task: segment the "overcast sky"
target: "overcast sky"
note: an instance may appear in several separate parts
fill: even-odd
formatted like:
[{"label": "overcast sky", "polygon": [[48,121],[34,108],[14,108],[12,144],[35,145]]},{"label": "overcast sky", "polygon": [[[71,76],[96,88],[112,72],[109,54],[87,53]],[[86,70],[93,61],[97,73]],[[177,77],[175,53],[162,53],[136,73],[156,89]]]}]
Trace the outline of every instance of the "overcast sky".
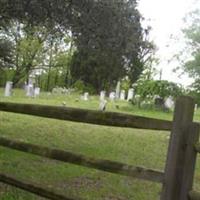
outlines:
[{"label": "overcast sky", "polygon": [[[151,36],[158,48],[157,55],[161,61],[157,69],[163,69],[163,74],[162,78],[171,81],[177,82],[186,85],[190,84],[192,80],[191,80],[186,76],[178,77],[179,74],[177,74],[172,71],[174,67],[177,67],[178,63],[174,62],[174,61],[169,63],[169,61],[176,52],[180,50],[181,46],[181,29],[183,26],[183,19],[187,13],[193,9],[195,4],[196,0],[139,0],[139,9],[141,13],[145,18],[145,23],[148,24],[152,27]],[[171,36],[178,38],[180,42],[174,42]]]}]

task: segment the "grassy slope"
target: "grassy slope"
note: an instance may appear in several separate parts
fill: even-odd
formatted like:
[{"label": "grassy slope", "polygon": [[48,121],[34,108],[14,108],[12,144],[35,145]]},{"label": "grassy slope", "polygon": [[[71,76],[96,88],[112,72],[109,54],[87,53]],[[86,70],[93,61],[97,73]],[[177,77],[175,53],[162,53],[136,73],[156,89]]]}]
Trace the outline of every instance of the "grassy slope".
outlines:
[{"label": "grassy slope", "polygon": [[[135,165],[139,165],[163,170],[165,161],[168,142],[168,132],[117,128],[101,126],[97,126],[42,118],[8,113],[0,112],[0,135],[32,143],[58,148],[101,158],[119,161]],[[39,183],[44,186],[52,187],[62,193],[69,195],[80,196],[87,199],[120,200],[130,199],[133,200],[152,200],[159,199],[159,195],[161,186],[150,182],[141,181],[125,177],[64,163],[53,161],[36,156],[7,149],[0,147],[0,170],[25,180],[30,180],[33,182]],[[67,106],[94,109],[98,109],[98,98],[94,97],[88,102],[74,100],[80,97],[78,95],[53,97],[43,93],[39,99],[31,99],[24,97],[23,91],[15,91],[13,98],[4,98],[2,89],[1,92],[0,101],[5,101],[25,103],[33,103],[55,105],[61,105],[64,100]],[[155,111],[145,110],[141,110],[125,102],[116,102],[119,106],[119,110],[116,109],[114,103],[108,103],[108,110],[112,111],[129,113],[139,115],[165,119],[172,119],[172,113],[166,113]],[[41,198],[11,187],[0,185],[0,199],[5,200],[24,200],[28,199],[33,200]],[[196,187],[200,190],[200,170],[198,167],[196,177]],[[196,120],[200,119],[199,113],[196,113]]]}]

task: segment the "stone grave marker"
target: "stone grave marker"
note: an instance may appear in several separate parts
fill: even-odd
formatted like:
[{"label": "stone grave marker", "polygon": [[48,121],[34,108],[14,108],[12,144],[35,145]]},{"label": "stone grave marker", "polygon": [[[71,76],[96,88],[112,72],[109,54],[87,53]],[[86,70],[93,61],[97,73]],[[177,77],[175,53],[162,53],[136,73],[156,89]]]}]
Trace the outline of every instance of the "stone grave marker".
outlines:
[{"label": "stone grave marker", "polygon": [[6,83],[4,96],[8,97],[12,95],[12,90],[13,82],[9,81],[8,81]]},{"label": "stone grave marker", "polygon": [[89,99],[89,93],[87,92],[85,92],[83,96],[83,100],[88,101]]},{"label": "stone grave marker", "polygon": [[120,96],[120,100],[125,100],[125,90],[121,90]]},{"label": "stone grave marker", "polygon": [[173,108],[175,103],[174,102],[172,98],[173,97],[169,97],[165,100],[164,104],[166,108],[171,109]]},{"label": "stone grave marker", "polygon": [[34,90],[34,97],[38,97],[40,94],[40,88],[38,87],[37,86]]},{"label": "stone grave marker", "polygon": [[131,88],[128,90],[128,94],[127,101],[128,101],[132,100],[134,95],[134,90],[135,89]]},{"label": "stone grave marker", "polygon": [[101,101],[105,100],[105,96],[106,92],[105,91],[101,91],[100,94],[100,101]]},{"label": "stone grave marker", "polygon": [[120,98],[120,81],[118,81],[117,84],[116,89],[115,98],[118,99]]},{"label": "stone grave marker", "polygon": [[106,109],[107,102],[104,98],[104,100],[100,100],[99,108],[101,111],[105,111]]},{"label": "stone grave marker", "polygon": [[110,92],[109,97],[110,100],[113,101],[114,101],[116,96],[115,92]]},{"label": "stone grave marker", "polygon": [[34,97],[34,88],[32,84],[28,84],[26,88],[26,96],[30,97]]}]

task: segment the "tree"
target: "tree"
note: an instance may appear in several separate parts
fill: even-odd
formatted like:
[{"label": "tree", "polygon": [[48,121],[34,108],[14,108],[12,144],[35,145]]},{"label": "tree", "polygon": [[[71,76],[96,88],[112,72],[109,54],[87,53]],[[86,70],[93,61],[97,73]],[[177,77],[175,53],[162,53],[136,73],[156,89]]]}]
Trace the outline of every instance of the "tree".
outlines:
[{"label": "tree", "polygon": [[21,22],[22,23],[27,22],[28,24],[40,26],[38,25],[44,25],[54,27],[55,25],[59,25],[64,24],[65,26],[69,26],[70,25],[69,20],[71,17],[71,11],[70,7],[72,4],[76,4],[80,3],[78,1],[62,0],[53,1],[51,0],[29,0],[31,1],[23,0],[13,0],[15,1],[10,0],[6,1],[4,0],[0,0],[0,27],[4,26],[8,26],[5,24],[8,24],[10,20],[17,20]]},{"label": "tree", "polygon": [[188,94],[194,97],[199,104],[200,100],[200,91],[199,93],[200,87],[200,22],[200,10],[196,10],[191,12],[186,16],[185,21],[186,27],[183,31],[185,38],[187,42],[187,57],[188,57],[187,61],[182,62],[182,69],[189,74],[190,77],[194,80],[192,84],[190,86],[190,91],[188,91]]},{"label": "tree", "polygon": [[148,99],[148,97],[152,99],[153,97],[157,95],[163,99],[170,96],[174,97],[174,98],[181,95],[183,90],[182,89],[178,84],[164,80],[147,80],[143,81],[143,80],[137,83],[136,89],[136,93],[139,95],[140,95],[141,100]]},{"label": "tree", "polygon": [[[9,27],[2,28],[1,35],[6,36],[6,38],[12,41],[12,47],[13,63],[12,67],[14,71],[13,77],[12,79],[14,86],[18,84],[26,81],[28,84],[28,79],[30,74],[34,71],[39,70],[44,70],[51,71],[51,68],[58,65],[54,62],[56,55],[62,51],[64,54],[63,47],[67,52],[66,47],[67,44],[63,41],[65,37],[65,31],[59,32],[61,31],[57,27],[51,28],[53,27],[42,26],[38,26],[26,23],[21,23],[11,19]],[[4,50],[6,48],[2,47]],[[48,88],[48,82],[47,85]]]},{"label": "tree", "polygon": [[11,67],[13,64],[13,45],[12,41],[11,41],[4,37],[3,37],[1,38],[0,39],[0,70],[2,70],[6,68]]},{"label": "tree", "polygon": [[196,10],[191,13],[190,14],[188,18],[189,23],[187,29],[186,27],[183,31],[187,40],[188,48],[190,49],[191,53],[191,57],[188,61],[184,63],[184,68],[189,74],[189,75],[195,79],[200,79],[200,23],[199,25],[200,17],[200,10]]},{"label": "tree", "polygon": [[144,36],[148,31],[143,29],[141,26],[141,17],[136,7],[137,5],[136,1],[131,0],[127,1],[122,0],[118,1],[110,1],[101,0],[97,1],[88,1],[87,5],[83,4],[83,6],[77,9],[77,14],[73,16],[74,24],[75,26],[72,25],[72,32],[77,50],[72,59],[72,76],[77,80],[81,80],[86,84],[93,85],[97,92],[98,90],[112,88],[118,80],[128,75],[132,83],[136,81],[144,68],[144,63],[143,63],[145,55],[148,51],[143,51],[146,49],[152,49],[152,45],[144,40]]},{"label": "tree", "polygon": [[132,83],[135,82],[143,70],[147,58],[153,47],[151,43],[147,41],[148,29],[143,29],[141,26],[141,22],[142,18],[137,9],[137,0],[109,0],[86,0],[81,1],[59,0],[58,1],[46,0],[42,1],[38,0],[25,1],[27,0],[8,1],[0,0],[0,17],[2,20],[0,26],[4,26],[6,21],[8,22],[15,20],[22,24],[27,24],[32,27],[39,26],[53,29],[55,27],[60,30],[71,31],[76,49],[71,62],[71,74],[75,81],[80,79],[86,84],[92,85],[98,91],[101,89],[113,87],[118,80],[128,75]]},{"label": "tree", "polygon": [[[0,0],[0,34],[4,36],[10,35],[10,32],[13,26],[13,21],[19,25],[24,24],[30,31],[30,27],[45,27],[49,30],[55,29],[55,27],[60,30],[64,27],[67,29],[70,25],[69,20],[71,17],[71,9],[69,9],[70,5],[72,4],[71,1],[61,0],[56,1],[48,0],[41,1],[39,0],[32,0],[28,1],[24,0],[20,0],[10,1]],[[16,48],[14,50],[14,54],[13,51],[13,46],[17,47],[20,44],[16,44],[20,41],[19,35],[20,31],[15,30],[15,31],[11,33],[15,33],[12,37],[12,42],[10,40],[5,40],[5,36],[2,41],[0,37],[0,69],[3,66],[8,66],[8,62],[10,64],[12,59],[11,57],[13,53],[15,57],[15,68],[20,71],[16,75],[15,82],[17,83],[22,76],[21,73],[20,66],[18,66],[18,55],[17,51],[20,49]],[[12,43],[14,43],[12,47]],[[14,36],[14,40],[13,37]]]},{"label": "tree", "polygon": [[13,53],[14,63],[13,68],[15,73],[12,79],[13,83],[14,86],[23,80],[24,83],[24,81],[28,82],[28,77],[31,72],[37,65],[43,61],[44,57],[44,43],[47,38],[48,34],[48,33],[45,28],[38,27],[34,26],[30,26],[26,24],[19,23],[18,21],[12,21],[10,27],[1,32],[3,35],[7,35],[8,38],[13,41]]}]

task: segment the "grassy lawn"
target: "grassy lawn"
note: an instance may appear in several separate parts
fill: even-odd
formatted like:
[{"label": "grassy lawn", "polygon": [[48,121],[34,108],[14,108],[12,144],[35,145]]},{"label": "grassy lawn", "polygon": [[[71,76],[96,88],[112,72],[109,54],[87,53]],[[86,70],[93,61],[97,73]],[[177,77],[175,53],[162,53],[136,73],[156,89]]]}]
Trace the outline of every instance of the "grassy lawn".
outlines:
[{"label": "grassy lawn", "polygon": [[[29,116],[9,113],[4,112],[0,112],[0,135],[5,137],[50,147],[54,147],[98,158],[107,159],[123,162],[129,164],[164,170],[167,149],[169,132],[159,131],[152,131],[133,129],[117,128],[84,124]],[[161,185],[159,184],[134,179],[99,171],[64,163],[46,159],[41,157],[12,150],[6,148],[0,147],[0,171],[17,177],[23,180],[28,180],[46,187],[52,188],[60,193],[67,195],[79,196],[85,199],[104,200],[158,200],[161,189]],[[99,104],[98,97],[93,97],[87,102],[80,100],[79,95],[75,94],[69,96],[63,95],[58,96],[42,93],[40,98],[35,99],[25,97],[23,90],[15,90],[13,97],[3,98],[3,90],[0,88],[0,101],[26,103],[56,105],[60,107],[65,100],[66,106],[93,109],[98,109]],[[113,103],[109,102],[106,110],[164,119],[172,120],[172,112],[166,113],[153,110],[141,110],[127,102],[119,102]],[[6,185],[0,183],[0,200],[41,200],[42,198]],[[195,180],[195,188],[200,190],[200,169],[197,164]],[[195,121],[200,121],[200,113],[198,110],[195,114]],[[118,110],[115,105],[118,105]]]}]

